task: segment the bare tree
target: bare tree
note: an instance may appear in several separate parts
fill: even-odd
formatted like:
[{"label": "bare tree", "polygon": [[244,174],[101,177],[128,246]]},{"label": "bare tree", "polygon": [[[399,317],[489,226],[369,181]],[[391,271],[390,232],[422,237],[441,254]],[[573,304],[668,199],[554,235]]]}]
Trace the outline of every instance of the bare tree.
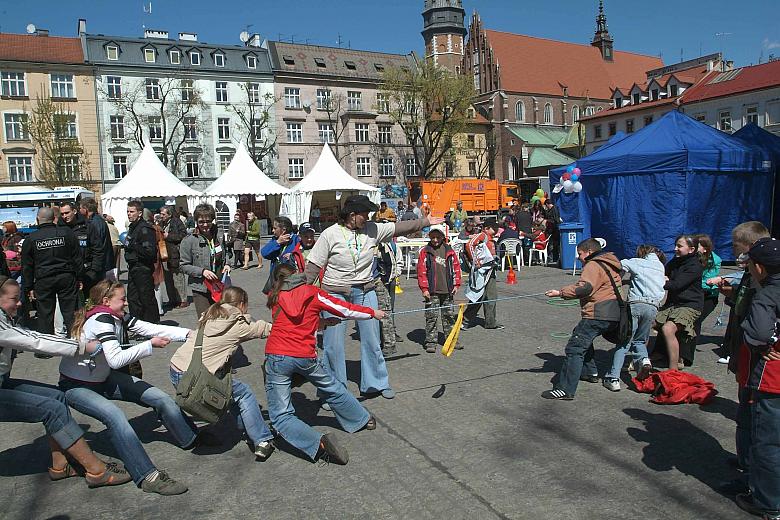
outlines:
[{"label": "bare tree", "polygon": [[385,69],[381,90],[389,104],[389,114],[393,122],[403,126],[410,150],[421,170],[421,177],[430,178],[435,175],[442,163],[452,157],[453,136],[462,133],[469,123],[468,111],[474,94],[473,84],[467,76],[454,74],[448,70],[435,65],[432,60],[424,60],[417,68],[397,67]]},{"label": "bare tree", "polygon": [[335,93],[328,87],[320,87],[320,90],[325,90],[326,96],[323,102],[318,102],[317,108],[325,112],[326,120],[330,126],[332,141],[329,143],[334,155],[339,162],[353,152],[347,135],[343,135],[348,130],[347,118],[348,104],[345,96],[340,93]]},{"label": "bare tree", "polygon": [[109,102],[115,106],[118,114],[130,118],[126,123],[133,138],[139,146],[143,147],[147,138],[161,149],[158,155],[165,166],[174,173],[178,173],[183,162],[182,150],[186,143],[196,141],[203,128],[203,119],[198,117],[205,106],[201,92],[194,87],[194,80],[187,78],[177,78],[172,77],[163,79],[147,78],[143,82],[123,91],[120,96],[112,97],[105,94]]},{"label": "bare tree", "polygon": [[[466,135],[466,143],[465,149],[462,147],[460,153],[469,160],[475,162],[475,176],[479,179],[493,178],[495,170],[495,161],[498,156],[498,149],[495,131],[492,126],[485,125],[484,131],[479,131],[473,134]],[[470,142],[468,135],[474,135],[474,143]],[[462,138],[459,146],[463,146]]]},{"label": "bare tree", "polygon": [[76,114],[70,110],[67,104],[52,101],[51,98],[38,96],[35,105],[22,120],[22,128],[25,135],[29,136],[36,149],[37,178],[48,187],[64,186],[82,183],[89,178],[89,155],[77,138]]},{"label": "bare tree", "polygon": [[244,143],[250,156],[258,167],[267,172],[271,171],[273,165],[271,159],[277,155],[277,135],[273,127],[274,122],[272,108],[279,99],[271,93],[260,95],[260,83],[247,82],[240,84],[242,95],[241,99],[230,103],[227,108],[237,116],[240,129],[240,134],[244,136]]}]

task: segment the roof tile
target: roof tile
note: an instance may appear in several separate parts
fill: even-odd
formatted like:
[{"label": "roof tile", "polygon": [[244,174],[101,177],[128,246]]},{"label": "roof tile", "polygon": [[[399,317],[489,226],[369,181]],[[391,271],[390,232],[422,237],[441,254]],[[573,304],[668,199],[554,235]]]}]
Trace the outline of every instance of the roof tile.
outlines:
[{"label": "roof tile", "polygon": [[780,60],[758,65],[742,67],[732,79],[725,81],[713,82],[719,75],[727,73],[715,72],[702,81],[682,94],[684,104],[746,92],[780,86]]},{"label": "roof tile", "polygon": [[76,38],[14,34],[0,34],[0,60],[11,61],[45,63],[84,64],[84,59],[80,39]]}]

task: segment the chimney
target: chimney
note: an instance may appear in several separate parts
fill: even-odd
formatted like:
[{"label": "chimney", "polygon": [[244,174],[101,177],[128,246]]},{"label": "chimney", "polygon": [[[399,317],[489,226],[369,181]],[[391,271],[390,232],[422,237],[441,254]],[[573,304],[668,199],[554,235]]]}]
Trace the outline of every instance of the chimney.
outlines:
[{"label": "chimney", "polygon": [[198,33],[180,32],[178,35],[180,41],[191,41],[196,42],[198,41],[197,34]]},{"label": "chimney", "polygon": [[78,34],[79,36],[87,34],[86,33],[86,19],[79,19],[78,22]]},{"label": "chimney", "polygon": [[255,33],[251,35],[246,43],[246,46],[253,47],[261,47],[262,40],[261,39],[260,34]]},{"label": "chimney", "polygon": [[37,29],[35,34],[38,36],[43,37],[48,37],[49,35],[49,30],[47,29],[39,29],[41,28]]},{"label": "chimney", "polygon": [[146,29],[144,32],[144,39],[168,39],[169,35],[167,31],[156,30],[150,29]]}]

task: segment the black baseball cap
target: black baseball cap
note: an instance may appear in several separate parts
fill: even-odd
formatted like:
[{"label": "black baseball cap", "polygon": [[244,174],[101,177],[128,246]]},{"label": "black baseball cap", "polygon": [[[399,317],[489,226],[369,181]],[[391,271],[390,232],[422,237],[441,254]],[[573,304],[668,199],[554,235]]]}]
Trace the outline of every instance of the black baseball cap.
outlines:
[{"label": "black baseball cap", "polygon": [[308,232],[315,233],[315,230],[313,226],[309,222],[305,222],[300,225],[298,229],[298,234],[303,234]]},{"label": "black baseball cap", "polygon": [[769,267],[780,267],[780,240],[768,237],[760,239],[753,244],[748,253],[750,259],[759,264]]},{"label": "black baseball cap", "polygon": [[354,195],[347,198],[343,206],[344,211],[350,213],[372,212],[378,210],[378,206],[374,203],[365,195]]}]

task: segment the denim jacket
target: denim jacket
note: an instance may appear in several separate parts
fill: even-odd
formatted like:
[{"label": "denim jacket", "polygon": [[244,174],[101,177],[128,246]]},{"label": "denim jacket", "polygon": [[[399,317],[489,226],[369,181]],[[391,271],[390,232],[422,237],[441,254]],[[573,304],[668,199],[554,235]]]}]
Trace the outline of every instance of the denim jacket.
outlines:
[{"label": "denim jacket", "polygon": [[631,283],[628,295],[629,303],[637,302],[646,303],[659,307],[662,300],[665,294],[664,288],[665,280],[665,267],[660,261],[655,253],[650,253],[643,258],[634,258],[621,260],[621,265],[624,271],[631,274]]}]

